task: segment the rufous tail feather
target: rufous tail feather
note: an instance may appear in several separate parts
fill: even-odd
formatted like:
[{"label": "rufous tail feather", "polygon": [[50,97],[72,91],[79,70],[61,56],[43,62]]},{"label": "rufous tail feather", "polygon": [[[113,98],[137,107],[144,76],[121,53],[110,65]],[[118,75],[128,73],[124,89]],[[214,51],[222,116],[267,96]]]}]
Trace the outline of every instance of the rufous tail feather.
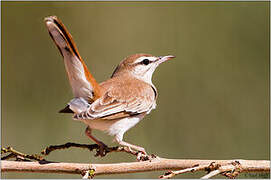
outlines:
[{"label": "rufous tail feather", "polygon": [[[45,18],[46,25],[48,29],[49,33],[64,59],[64,61],[68,59],[68,61],[75,61],[73,57],[74,56],[78,58],[80,62],[69,62],[65,64],[66,68],[72,88],[75,95],[75,96],[79,96],[82,94],[84,95],[81,95],[85,98],[87,97],[89,101],[94,101],[100,97],[101,95],[100,86],[89,71],[86,65],[80,55],[71,35],[68,31],[67,29],[61,21],[55,16],[52,16]],[[75,87],[78,81],[83,81],[78,85],[81,86],[82,84],[86,86],[86,88],[82,88],[82,90],[77,90],[78,87]],[[86,95],[89,92],[82,92],[84,91],[88,91],[86,90],[91,89],[92,91],[90,95]],[[83,71],[79,69],[82,67]],[[66,55],[68,51],[69,53],[70,54]],[[84,83],[86,82],[87,79],[88,83]]]}]

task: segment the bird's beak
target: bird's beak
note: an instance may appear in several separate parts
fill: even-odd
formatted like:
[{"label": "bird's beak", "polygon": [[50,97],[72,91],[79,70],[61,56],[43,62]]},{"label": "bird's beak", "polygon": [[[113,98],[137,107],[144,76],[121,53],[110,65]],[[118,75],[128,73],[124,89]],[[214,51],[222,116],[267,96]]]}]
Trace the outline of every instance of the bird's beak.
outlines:
[{"label": "bird's beak", "polygon": [[176,57],[172,55],[168,55],[166,56],[159,56],[157,60],[159,64],[160,64],[173,58],[174,58]]}]

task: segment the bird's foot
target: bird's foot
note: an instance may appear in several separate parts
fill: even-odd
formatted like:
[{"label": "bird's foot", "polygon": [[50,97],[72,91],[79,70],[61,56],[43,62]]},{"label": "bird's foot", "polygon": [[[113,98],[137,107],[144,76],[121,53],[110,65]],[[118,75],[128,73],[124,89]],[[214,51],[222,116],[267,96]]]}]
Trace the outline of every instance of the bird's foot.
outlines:
[{"label": "bird's foot", "polygon": [[136,157],[137,161],[146,161],[151,160],[151,156],[148,155],[144,148],[139,146],[135,146],[134,149],[137,150],[137,159]]},{"label": "bird's foot", "polygon": [[147,153],[143,147],[139,147],[139,146],[135,149],[138,151],[137,154],[137,161],[147,161],[152,159],[152,156],[147,154]]},{"label": "bird's foot", "polygon": [[157,158],[157,156],[153,154],[150,155],[146,154],[143,153],[139,151],[137,155],[137,161],[151,161],[156,158]]},{"label": "bird's foot", "polygon": [[96,151],[95,157],[99,156],[102,157],[103,157],[109,152],[111,151],[109,150],[108,146],[103,143],[102,143],[97,145],[99,145],[99,147]]},{"label": "bird's foot", "polygon": [[144,148],[142,147],[136,146],[135,151],[136,149],[139,153],[147,155],[147,154]]},{"label": "bird's foot", "polygon": [[137,159],[136,157],[137,161],[145,161],[149,160],[149,159],[147,154],[140,151],[138,151],[137,155]]}]

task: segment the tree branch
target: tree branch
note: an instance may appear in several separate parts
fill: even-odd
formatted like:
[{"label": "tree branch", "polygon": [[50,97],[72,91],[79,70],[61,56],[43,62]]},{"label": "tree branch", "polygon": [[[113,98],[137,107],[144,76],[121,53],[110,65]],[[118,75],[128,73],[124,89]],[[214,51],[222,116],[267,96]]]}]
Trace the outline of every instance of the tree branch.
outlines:
[{"label": "tree branch", "polygon": [[[99,152],[99,146],[96,144],[87,145],[89,144],[66,143],[59,145],[53,145],[49,146],[42,151],[40,156],[39,154],[29,155],[16,150],[11,147],[1,148],[2,155],[8,153],[9,154],[1,158],[1,172],[15,172],[60,173],[79,174],[84,178],[92,178],[96,175],[105,175],[114,174],[131,173],[151,171],[171,170],[159,177],[165,179],[170,178],[176,175],[190,172],[203,171],[207,171],[208,174],[202,177],[202,179],[207,179],[219,174],[221,174],[229,178],[234,178],[242,172],[266,172],[270,173],[270,161],[264,160],[211,160],[189,159],[167,159],[158,157],[154,155],[146,155],[126,147],[106,147],[105,155],[111,152],[125,152],[138,157],[137,158],[138,162],[107,164],[89,164],[53,162],[45,160],[44,157],[53,151],[65,149],[73,147],[88,149],[90,151],[96,150],[96,155],[100,154]],[[16,161],[6,161],[10,159],[14,157]],[[28,162],[33,160],[37,162]]]},{"label": "tree branch", "polygon": [[[189,159],[169,159],[161,158],[157,157],[149,161],[134,162],[126,163],[102,164],[92,164],[70,163],[48,163],[42,164],[38,162],[23,162],[9,161],[3,160],[1,163],[1,168],[2,172],[26,172],[49,173],[64,173],[85,175],[86,171],[92,170],[93,175],[105,175],[114,174],[131,173],[153,171],[185,169],[190,168],[190,171],[186,169],[186,172],[191,172],[191,168],[196,167],[201,167],[197,170],[209,170],[204,167],[210,167],[213,163],[220,167],[229,167],[229,165],[234,166],[233,163],[238,163],[238,169],[242,172],[270,172],[270,161],[264,160],[211,160]],[[233,169],[227,169],[222,171],[220,168],[219,172],[215,171],[215,175]],[[209,178],[214,173],[214,172],[207,177]]]}]

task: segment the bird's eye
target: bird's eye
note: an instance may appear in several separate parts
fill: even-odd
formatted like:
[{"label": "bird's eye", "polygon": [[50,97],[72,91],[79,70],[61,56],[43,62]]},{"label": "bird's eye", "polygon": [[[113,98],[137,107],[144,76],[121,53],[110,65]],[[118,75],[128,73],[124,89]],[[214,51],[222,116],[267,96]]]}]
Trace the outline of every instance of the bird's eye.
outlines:
[{"label": "bird's eye", "polygon": [[151,62],[147,59],[144,59],[142,62],[142,64],[147,65]]}]

